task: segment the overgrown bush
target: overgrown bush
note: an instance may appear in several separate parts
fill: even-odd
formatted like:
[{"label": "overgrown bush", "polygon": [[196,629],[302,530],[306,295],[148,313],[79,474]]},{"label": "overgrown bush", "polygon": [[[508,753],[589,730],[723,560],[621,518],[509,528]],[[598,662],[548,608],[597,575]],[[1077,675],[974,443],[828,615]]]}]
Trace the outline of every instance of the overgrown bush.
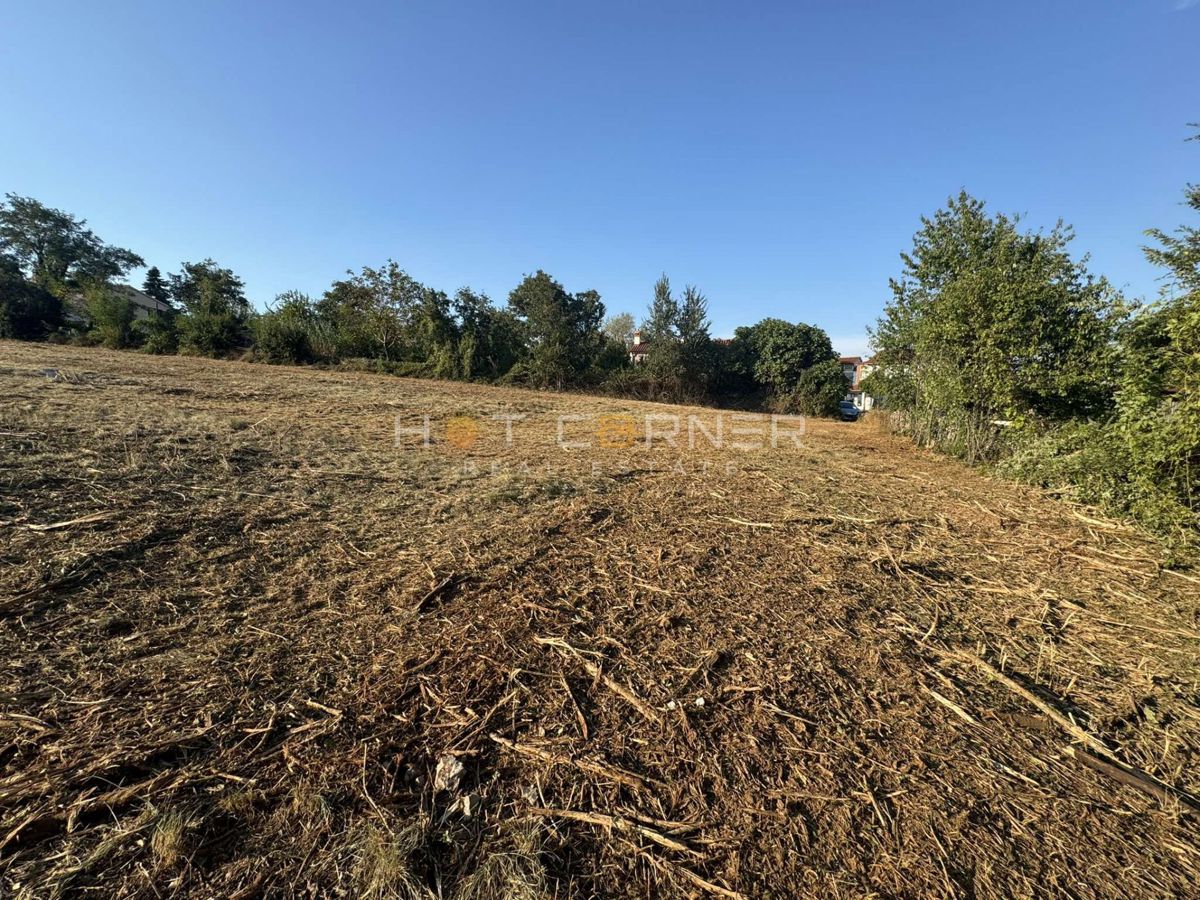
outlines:
[{"label": "overgrown bush", "polygon": [[133,323],[134,342],[143,352],[158,355],[167,355],[177,353],[179,344],[177,330],[173,314],[156,312],[146,318]]},{"label": "overgrown bush", "polygon": [[252,310],[244,294],[242,281],[228,269],[220,267],[211,259],[197,263],[185,263],[180,272],[170,276],[172,298],[186,311],[178,320],[180,350],[186,353],[214,357],[226,356],[248,344],[250,340],[248,325]]},{"label": "overgrown bush", "polygon": [[1120,295],[1066,252],[1073,234],[1061,223],[1049,232],[1022,232],[1015,217],[987,214],[983,203],[962,192],[932,218],[923,218],[911,251],[903,255],[904,272],[892,285],[893,296],[873,335],[881,367],[886,371],[888,407],[905,412],[915,440],[974,461],[994,461],[1005,452],[1005,422],[1021,427],[1031,424],[1104,416],[1112,407],[1115,369],[1115,337],[1126,311]]},{"label": "overgrown bush", "polygon": [[839,412],[839,403],[846,397],[848,386],[847,380],[838,361],[832,359],[817,363],[802,370],[798,377],[795,388],[786,400],[786,411],[812,416],[833,416]]},{"label": "overgrown bush", "polygon": [[62,305],[59,298],[37,285],[27,281],[15,261],[0,255],[0,338],[31,340],[42,340],[60,324],[62,317]]},{"label": "overgrown bush", "polygon": [[134,342],[133,324],[135,317],[134,307],[128,298],[104,283],[89,285],[84,292],[85,301],[91,322],[91,331],[97,343],[111,349],[122,349],[132,346]]},{"label": "overgrown bush", "polygon": [[274,306],[252,320],[251,325],[256,357],[266,362],[278,364],[304,364],[316,361],[312,338],[312,332],[317,321],[313,305],[307,296],[299,292],[288,292],[278,297]]}]

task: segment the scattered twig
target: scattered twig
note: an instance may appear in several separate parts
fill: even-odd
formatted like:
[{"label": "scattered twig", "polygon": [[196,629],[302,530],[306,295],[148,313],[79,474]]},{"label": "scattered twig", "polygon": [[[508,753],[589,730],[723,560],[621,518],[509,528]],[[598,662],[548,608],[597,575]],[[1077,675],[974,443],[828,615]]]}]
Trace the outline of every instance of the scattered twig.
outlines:
[{"label": "scattered twig", "polygon": [[699,858],[704,858],[702,854],[683,843],[667,836],[650,827],[623,817],[565,809],[551,809],[539,807],[531,807],[527,810],[530,815],[565,819],[594,825],[613,831],[638,834],[663,847]]},{"label": "scattered twig", "polygon": [[443,593],[457,582],[458,575],[449,575],[431,589],[416,602],[412,608],[414,613],[420,613],[429,602]]},{"label": "scattered twig", "polygon": [[651,721],[661,722],[661,713],[651,707],[631,690],[605,674],[600,666],[585,657],[582,651],[559,639],[536,637],[538,643],[552,647],[573,656],[585,670],[615,694],[631,705],[645,718]]},{"label": "scattered twig", "polygon": [[1200,800],[1187,792],[1166,784],[1148,773],[1133,767],[1123,761],[1099,739],[1079,726],[1023,685],[976,655],[964,652],[948,652],[930,648],[941,658],[967,663],[974,666],[1032,705],[1063,730],[1081,743],[1095,755],[1102,758],[1113,771],[1123,772],[1122,783],[1136,787],[1156,797],[1170,796],[1192,809],[1200,812]]},{"label": "scattered twig", "polygon": [[95,513],[71,519],[43,525],[25,525],[27,529],[37,532],[46,532],[59,530],[79,525],[95,523],[105,521],[114,517],[116,513],[111,511]]},{"label": "scattered twig", "polygon": [[589,773],[597,775],[633,788],[644,789],[650,784],[662,784],[653,780],[609,764],[583,758],[576,758],[561,754],[530,744],[520,744],[493,732],[489,736],[492,741],[515,752],[531,756],[553,764],[569,765]]}]

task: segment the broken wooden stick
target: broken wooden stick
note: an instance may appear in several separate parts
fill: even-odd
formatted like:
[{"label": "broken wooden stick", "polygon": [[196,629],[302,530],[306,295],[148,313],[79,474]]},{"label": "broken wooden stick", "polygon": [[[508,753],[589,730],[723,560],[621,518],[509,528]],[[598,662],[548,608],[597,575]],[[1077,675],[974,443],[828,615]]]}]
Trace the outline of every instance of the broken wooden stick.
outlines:
[{"label": "broken wooden stick", "polygon": [[645,718],[654,722],[661,722],[662,718],[661,714],[635,694],[632,690],[606,675],[599,665],[586,658],[584,652],[560,639],[554,638],[534,637],[539,644],[553,647],[561,652],[571,654],[587,672],[635,709]]},{"label": "broken wooden stick", "polygon": [[488,735],[492,741],[515,752],[535,757],[549,763],[569,765],[589,773],[601,776],[613,781],[630,787],[644,789],[652,783],[660,783],[612,765],[582,758],[576,758],[554,752],[541,747],[528,744],[520,744],[495,733]]},{"label": "broken wooden stick", "polygon": [[450,575],[445,578],[420,598],[412,608],[414,613],[420,613],[429,602],[444,592],[458,581],[458,575]]},{"label": "broken wooden stick", "polygon": [[532,815],[566,819],[600,826],[607,830],[638,834],[659,845],[678,852],[685,853],[698,858],[704,858],[702,854],[683,843],[667,836],[647,826],[623,817],[565,809],[551,809],[539,807],[529,807],[528,812]]},{"label": "broken wooden stick", "polygon": [[747,900],[745,895],[721,886],[707,880],[690,870],[682,866],[664,861],[645,851],[641,855],[659,869],[682,876],[696,886],[713,894],[733,900]]},{"label": "broken wooden stick", "polygon": [[1102,741],[1085,730],[1016,680],[976,655],[961,651],[942,651],[932,647],[927,647],[942,658],[971,664],[1033,706],[1060,728],[1087,748],[1082,754],[1070,747],[1066,748],[1070,755],[1109,775],[1124,784],[1136,788],[1161,800],[1168,797],[1200,813],[1200,800],[1187,792],[1161,781],[1149,773],[1125,763]]}]

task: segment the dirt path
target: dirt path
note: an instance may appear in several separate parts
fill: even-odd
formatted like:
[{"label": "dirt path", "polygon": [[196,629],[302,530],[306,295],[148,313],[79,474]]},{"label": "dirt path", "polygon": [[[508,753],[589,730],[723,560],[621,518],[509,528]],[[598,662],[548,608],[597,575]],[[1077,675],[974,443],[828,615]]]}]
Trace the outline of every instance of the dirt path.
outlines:
[{"label": "dirt path", "polygon": [[[461,385],[0,342],[0,895],[531,897],[1190,895],[1200,869],[1200,757],[1200,575],[1163,570],[1156,547],[1130,530],[927,453],[864,424],[810,423],[798,446],[784,433],[772,448],[769,421],[723,418],[721,450],[699,433],[690,449],[687,417],[714,434],[718,412]],[[644,434],[646,416],[683,416],[676,442],[607,447]],[[671,419],[653,418],[654,434],[671,432]],[[430,447],[415,432],[430,415]]]}]

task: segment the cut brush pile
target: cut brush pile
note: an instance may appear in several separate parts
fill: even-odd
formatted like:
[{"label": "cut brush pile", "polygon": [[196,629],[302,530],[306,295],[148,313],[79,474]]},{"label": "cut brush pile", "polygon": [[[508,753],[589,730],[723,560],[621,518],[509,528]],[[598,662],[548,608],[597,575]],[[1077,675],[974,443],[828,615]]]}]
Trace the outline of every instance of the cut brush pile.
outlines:
[{"label": "cut brush pile", "polygon": [[[1189,895],[1200,876],[1200,575],[1163,568],[1157,546],[1119,524],[927,453],[861,423],[810,422],[801,447],[725,448],[665,444],[605,449],[589,428],[621,437],[632,416],[695,414],[712,431],[715,411],[349,374],[0,342],[0,896],[445,897],[450,898],[1137,895]],[[430,447],[419,447],[424,415],[431,416]]]}]

